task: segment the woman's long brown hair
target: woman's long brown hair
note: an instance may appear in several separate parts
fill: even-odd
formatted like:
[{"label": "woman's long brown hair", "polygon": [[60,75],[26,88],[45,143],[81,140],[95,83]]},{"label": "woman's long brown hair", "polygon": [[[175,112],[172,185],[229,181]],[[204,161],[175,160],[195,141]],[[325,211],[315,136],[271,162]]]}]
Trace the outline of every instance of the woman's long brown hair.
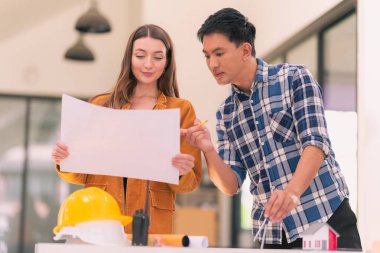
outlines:
[{"label": "woman's long brown hair", "polygon": [[132,33],[128,41],[121,68],[121,71],[117,80],[116,84],[107,97],[108,97],[104,103],[104,106],[119,109],[125,104],[130,102],[132,96],[137,83],[137,81],[132,71],[131,64],[133,45],[137,39],[148,37],[162,41],[166,48],[166,58],[167,62],[164,72],[157,82],[158,90],[162,92],[165,96],[174,97],[179,97],[179,94],[176,76],[176,67],[174,55],[173,44],[168,34],[160,27],[152,24],[148,24],[139,27]]}]

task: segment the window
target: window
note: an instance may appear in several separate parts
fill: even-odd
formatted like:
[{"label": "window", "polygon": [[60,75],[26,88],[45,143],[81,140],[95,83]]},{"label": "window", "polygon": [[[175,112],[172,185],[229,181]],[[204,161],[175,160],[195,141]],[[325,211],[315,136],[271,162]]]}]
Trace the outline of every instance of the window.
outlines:
[{"label": "window", "polygon": [[242,185],[241,198],[241,207],[240,211],[241,219],[240,225],[242,229],[249,230],[253,229],[252,228],[251,211],[252,208],[253,202],[252,196],[250,192],[250,181],[248,177],[247,178]]},{"label": "window", "polygon": [[22,204],[22,181],[25,152],[23,148],[25,136],[24,125],[25,127],[26,101],[22,100],[7,98],[2,98],[0,101],[0,185],[0,228],[0,234],[3,234],[5,242],[4,243],[9,252],[19,252],[20,227]]},{"label": "window", "polygon": [[326,31],[324,35],[324,50],[323,54],[324,62],[324,81],[323,85],[324,101],[326,109],[337,111],[356,111],[356,54],[356,14],[353,14],[335,25]]},{"label": "window", "polygon": [[34,253],[35,242],[53,242],[52,230],[55,225],[60,204],[71,191],[78,188],[68,184],[60,180],[54,169],[54,165],[50,158],[52,147],[57,139],[60,121],[60,98],[40,98],[0,95],[0,219],[0,237],[3,233],[4,239],[3,245],[7,248],[8,252]]},{"label": "window", "polygon": [[318,54],[317,56],[318,50],[318,40],[316,35],[309,38],[292,49],[287,53],[287,61],[288,63],[305,65],[311,72],[314,77],[317,78],[318,72]]},{"label": "window", "polygon": [[356,79],[356,39],[357,35],[356,30],[356,15],[355,13],[348,16],[325,31],[323,37],[323,53],[324,65],[323,77],[324,75],[323,90],[324,101],[326,112],[326,118],[332,145],[336,158],[345,177],[350,193],[350,204],[355,214],[357,207],[357,124],[356,101],[357,88]]}]

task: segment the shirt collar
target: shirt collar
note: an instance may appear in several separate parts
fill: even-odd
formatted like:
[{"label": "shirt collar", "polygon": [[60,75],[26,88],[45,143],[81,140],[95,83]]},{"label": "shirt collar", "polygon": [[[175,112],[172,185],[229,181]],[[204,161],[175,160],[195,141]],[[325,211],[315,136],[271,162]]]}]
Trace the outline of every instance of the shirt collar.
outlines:
[{"label": "shirt collar", "polygon": [[155,109],[166,109],[167,107],[167,98],[162,91],[158,97],[157,102],[157,103],[155,107]]},{"label": "shirt collar", "polygon": [[256,82],[268,82],[269,78],[269,73],[268,68],[269,70],[269,65],[261,59],[260,58],[256,58],[257,63],[257,67],[255,79]]},{"label": "shirt collar", "polygon": [[[259,82],[268,82],[269,78],[268,75],[268,71],[269,67],[267,63],[260,58],[256,58],[257,66],[255,77],[255,78],[252,83],[251,90],[251,94],[252,94],[255,84]],[[247,94],[239,89],[236,85],[232,84],[232,92],[236,94],[243,94],[247,95]]]}]

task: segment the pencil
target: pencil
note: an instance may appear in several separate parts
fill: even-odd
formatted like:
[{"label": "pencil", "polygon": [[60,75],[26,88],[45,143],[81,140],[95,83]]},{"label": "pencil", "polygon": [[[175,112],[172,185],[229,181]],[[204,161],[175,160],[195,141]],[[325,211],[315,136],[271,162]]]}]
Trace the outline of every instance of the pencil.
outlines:
[{"label": "pencil", "polygon": [[206,120],[202,122],[197,126],[202,126],[208,122],[208,120]]}]

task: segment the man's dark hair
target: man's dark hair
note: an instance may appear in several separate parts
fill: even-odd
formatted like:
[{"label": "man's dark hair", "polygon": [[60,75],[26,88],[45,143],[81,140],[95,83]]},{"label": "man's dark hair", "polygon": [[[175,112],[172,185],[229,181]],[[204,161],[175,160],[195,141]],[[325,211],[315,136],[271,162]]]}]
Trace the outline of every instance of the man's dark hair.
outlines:
[{"label": "man's dark hair", "polygon": [[249,22],[247,17],[243,16],[240,12],[235,9],[231,8],[224,8],[209,16],[198,31],[197,35],[199,40],[203,43],[203,36],[215,33],[220,33],[225,35],[232,42],[239,46],[245,42],[251,43],[252,48],[251,54],[254,58],[256,54],[254,43],[256,33],[256,29],[254,25],[250,22]]}]

